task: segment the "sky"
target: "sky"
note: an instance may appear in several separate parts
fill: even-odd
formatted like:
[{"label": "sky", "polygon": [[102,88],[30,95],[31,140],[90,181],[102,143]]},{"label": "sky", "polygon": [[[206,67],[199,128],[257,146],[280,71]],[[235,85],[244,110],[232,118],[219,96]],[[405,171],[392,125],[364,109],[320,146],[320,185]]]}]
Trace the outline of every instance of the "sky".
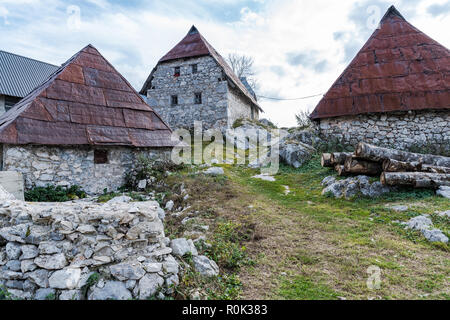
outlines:
[{"label": "sky", "polygon": [[[87,44],[93,44],[138,91],[159,59],[184,37],[192,25],[196,26],[203,35],[224,58],[231,53],[245,54],[254,58],[254,66],[259,85],[258,95],[280,99],[294,99],[309,96],[325,94],[377,27],[380,20],[390,5],[394,4],[408,21],[437,41],[450,49],[450,0],[313,0],[175,0],[153,1],[133,0],[124,1],[110,0],[83,0],[75,1],[53,0],[0,0],[0,49],[58,65],[63,63]],[[312,111],[320,100],[319,96],[301,100],[271,100],[259,98],[260,105],[266,111],[260,117],[269,119],[279,126],[295,126],[295,113],[302,111]]]}]

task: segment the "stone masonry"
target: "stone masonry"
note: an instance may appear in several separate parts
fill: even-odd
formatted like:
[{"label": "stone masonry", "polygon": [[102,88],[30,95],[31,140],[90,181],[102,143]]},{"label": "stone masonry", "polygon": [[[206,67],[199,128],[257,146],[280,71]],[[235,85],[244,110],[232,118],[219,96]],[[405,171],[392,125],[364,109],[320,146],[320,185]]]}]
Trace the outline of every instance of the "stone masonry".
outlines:
[{"label": "stone masonry", "polygon": [[432,111],[428,110],[426,111],[417,111],[399,112],[379,114],[367,114],[355,116],[342,117],[321,119],[319,123],[320,133],[321,137],[327,140],[336,140],[355,146],[358,142],[363,141],[377,145],[388,147],[394,147],[398,149],[408,149],[413,146],[417,147],[428,146],[436,147],[446,152],[450,152],[450,110]]},{"label": "stone masonry", "polygon": [[94,164],[94,149],[90,147],[80,147],[74,148],[66,147],[24,146],[3,145],[3,171],[20,171],[24,176],[26,189],[36,186],[57,185],[63,186],[80,185],[88,194],[100,194],[106,188],[110,191],[114,191],[123,185],[125,174],[131,169],[139,154],[155,159],[170,159],[170,149],[140,149],[121,147],[99,147],[98,150],[107,150],[107,164]]},{"label": "stone masonry", "polygon": [[[211,56],[204,56],[187,59],[180,59],[159,64],[154,71],[151,89],[147,91],[148,102],[154,108],[169,125],[172,129],[183,128],[191,129],[195,120],[202,121],[205,129],[220,127],[231,127],[235,120],[241,117],[251,118],[251,105],[238,90],[230,86],[221,68]],[[201,93],[201,104],[195,104],[195,93]],[[172,105],[170,98],[174,95],[178,96],[178,105]],[[175,67],[180,67],[180,76],[175,78],[174,73]],[[254,106],[254,118],[258,119],[258,111]],[[192,66],[197,64],[197,73],[193,73]]]}]

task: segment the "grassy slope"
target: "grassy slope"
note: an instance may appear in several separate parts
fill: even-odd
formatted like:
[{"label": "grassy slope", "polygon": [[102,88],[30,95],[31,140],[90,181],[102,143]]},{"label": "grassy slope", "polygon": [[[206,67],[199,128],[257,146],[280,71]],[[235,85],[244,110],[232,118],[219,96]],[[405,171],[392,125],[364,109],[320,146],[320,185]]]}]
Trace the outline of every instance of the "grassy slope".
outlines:
[{"label": "grassy slope", "polygon": [[[283,167],[273,183],[250,178],[259,171],[235,166],[224,166],[227,178],[216,184],[211,184],[205,187],[192,176],[185,181],[191,196],[190,203],[195,209],[213,212],[208,222],[213,230],[215,224],[224,219],[230,220],[247,227],[252,235],[245,245],[249,254],[257,264],[244,266],[238,271],[243,287],[240,297],[246,299],[336,299],[340,298],[353,299],[449,299],[450,250],[448,245],[429,244],[419,233],[406,231],[394,222],[395,220],[406,221],[415,215],[450,209],[450,201],[434,196],[432,192],[397,192],[379,200],[357,199],[352,201],[328,198],[321,195],[322,188],[320,181],[334,172],[320,167],[318,158],[299,170]],[[380,290],[368,290],[366,283],[368,277],[367,268],[372,265],[379,266],[382,271],[381,278],[382,282]],[[434,224],[449,235],[450,230],[448,221],[433,216]],[[398,213],[387,208],[385,204],[407,204],[411,208],[406,212]],[[285,196],[285,186],[289,186],[291,193]]]}]

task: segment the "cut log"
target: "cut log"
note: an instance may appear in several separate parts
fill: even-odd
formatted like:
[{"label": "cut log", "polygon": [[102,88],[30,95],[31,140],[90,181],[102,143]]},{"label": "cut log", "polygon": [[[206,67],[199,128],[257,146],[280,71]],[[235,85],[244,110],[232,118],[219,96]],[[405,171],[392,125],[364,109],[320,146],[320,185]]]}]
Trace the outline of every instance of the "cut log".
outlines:
[{"label": "cut log", "polygon": [[420,162],[428,165],[446,167],[450,167],[450,158],[448,157],[434,155],[428,154],[421,154],[413,153],[392,149],[375,146],[362,142],[357,145],[355,153],[356,157],[372,161],[383,162],[384,160],[391,159],[404,162]]},{"label": "cut log", "polygon": [[450,174],[425,173],[423,172],[383,172],[381,176],[381,182],[383,185],[396,186],[410,186],[418,188],[434,188],[436,189],[442,186],[450,186]]},{"label": "cut log", "polygon": [[331,153],[331,161],[333,164],[334,165],[344,165],[346,158],[352,155],[352,153],[347,153],[343,152],[341,153],[335,152],[337,153]]},{"label": "cut log", "polygon": [[350,174],[373,175],[380,175],[382,171],[382,167],[380,163],[378,162],[369,161],[356,158],[349,156],[346,160],[344,164],[345,173],[346,172]]},{"label": "cut log", "polygon": [[329,153],[323,153],[321,159],[321,163],[322,167],[334,167],[334,166],[331,160],[331,154]]},{"label": "cut log", "polygon": [[391,159],[383,161],[383,170],[387,172],[421,172],[450,174],[450,168],[444,167],[435,166],[424,164],[420,162],[404,162]]},{"label": "cut log", "polygon": [[336,164],[335,169],[339,176],[345,176],[350,175],[348,174],[350,173],[346,172],[345,167],[344,165],[337,165]]}]

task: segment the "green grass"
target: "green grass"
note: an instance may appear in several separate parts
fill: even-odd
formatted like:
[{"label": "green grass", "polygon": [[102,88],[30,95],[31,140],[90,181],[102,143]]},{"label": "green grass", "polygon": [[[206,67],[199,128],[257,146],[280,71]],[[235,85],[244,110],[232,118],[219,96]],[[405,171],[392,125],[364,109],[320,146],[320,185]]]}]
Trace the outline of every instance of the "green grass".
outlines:
[{"label": "green grass", "polygon": [[340,295],[327,286],[322,284],[317,284],[307,278],[303,276],[296,276],[293,280],[283,279],[278,293],[281,298],[291,300],[335,300]]}]

